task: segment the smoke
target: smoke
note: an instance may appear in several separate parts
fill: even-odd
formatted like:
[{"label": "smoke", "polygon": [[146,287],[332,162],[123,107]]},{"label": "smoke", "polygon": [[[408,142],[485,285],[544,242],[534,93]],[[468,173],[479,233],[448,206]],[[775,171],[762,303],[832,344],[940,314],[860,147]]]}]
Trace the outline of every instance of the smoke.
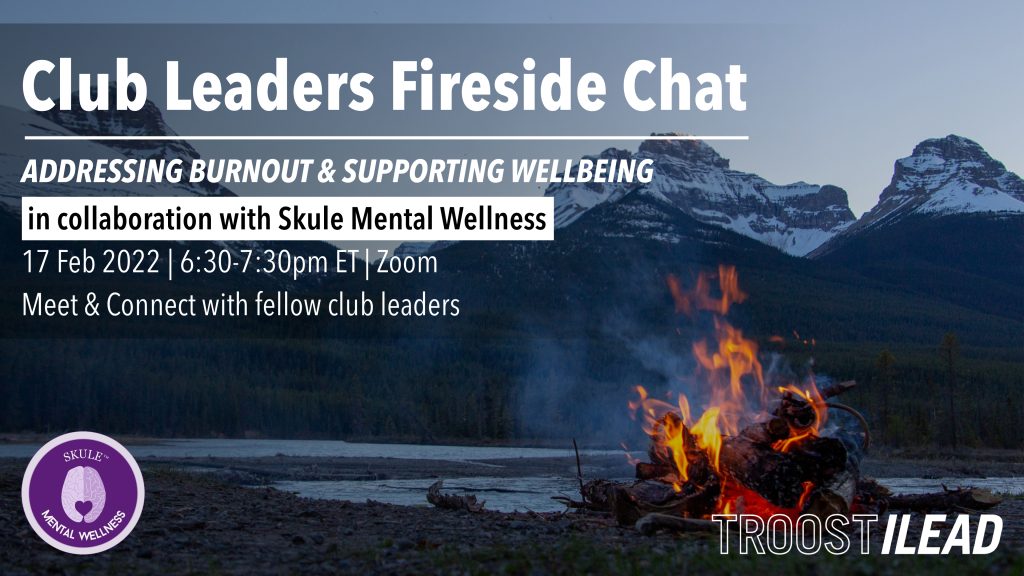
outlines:
[{"label": "smoke", "polygon": [[[592,447],[617,448],[624,444],[633,449],[645,449],[648,439],[631,416],[627,403],[633,398],[635,386],[641,385],[654,390],[677,390],[687,384],[680,377],[693,373],[694,365],[687,337],[676,333],[668,324],[657,330],[642,322],[633,305],[627,304],[600,312],[596,322],[592,314],[589,329],[583,313],[569,314],[567,324],[579,327],[580,337],[537,335],[529,340],[528,369],[517,381],[515,388],[519,433],[524,437],[562,440],[576,438]],[[671,317],[671,307],[665,307],[666,319]]]},{"label": "smoke", "polygon": [[[636,397],[635,386],[644,386],[653,397],[685,395],[698,416],[710,402],[711,387],[696,376],[698,370],[693,351],[693,342],[705,339],[714,342],[716,334],[713,322],[699,316],[695,319],[677,315],[668,300],[652,299],[654,303],[640,304],[638,299],[588,312],[565,313],[565,328],[578,327],[580,336],[572,338],[539,335],[529,341],[528,369],[519,379],[515,388],[519,433],[526,438],[560,439],[577,438],[591,445],[614,447],[624,443],[632,449],[645,449],[649,440],[631,415],[627,403]],[[760,389],[751,379],[748,397],[751,417],[771,409],[772,392],[783,386],[796,385],[802,390],[815,382],[819,389],[832,381],[827,377],[813,374],[813,359],[796,366],[782,353],[762,349],[759,355],[764,375],[764,388]],[[863,452],[863,440],[857,420],[842,412],[829,410],[829,426],[821,433],[841,439],[856,458]],[[742,309],[730,312],[731,320],[742,319]]]}]

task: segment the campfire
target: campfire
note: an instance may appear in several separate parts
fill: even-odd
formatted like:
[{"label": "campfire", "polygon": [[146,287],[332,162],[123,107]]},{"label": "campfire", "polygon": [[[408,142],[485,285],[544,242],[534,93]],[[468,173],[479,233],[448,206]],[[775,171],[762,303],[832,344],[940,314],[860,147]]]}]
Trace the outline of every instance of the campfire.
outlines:
[{"label": "campfire", "polygon": [[[635,462],[638,479],[655,482],[645,488],[637,508],[657,501],[659,509],[668,504],[673,512],[685,517],[704,518],[716,513],[752,513],[768,517],[778,513],[794,517],[807,509],[830,513],[849,513],[855,504],[858,458],[868,437],[865,427],[860,444],[821,434],[833,406],[855,413],[853,409],[827,400],[852,387],[852,383],[841,383],[820,390],[812,372],[798,380],[768,383],[757,343],[727,321],[731,306],[746,299],[734,267],[720,265],[716,277],[701,273],[693,289],[687,292],[675,276],[667,278],[677,312],[695,318],[701,314],[711,314],[714,328],[712,340],[696,340],[691,348],[698,368],[692,380],[702,386],[706,401],[699,415],[692,410],[690,399],[684,394],[662,400],[651,397],[643,387],[636,387],[637,399],[629,403],[630,412],[641,421],[651,441],[649,462]],[[662,484],[673,491],[660,497],[652,494]],[[717,295],[712,288],[717,279]]]},{"label": "campfire", "polygon": [[[691,347],[697,370],[687,379],[692,396],[668,393],[659,399],[638,385],[628,407],[650,440],[647,461],[633,460],[636,479],[627,483],[600,479],[585,481],[578,448],[575,459],[581,500],[562,495],[551,497],[571,509],[613,516],[620,525],[635,526],[646,535],[659,531],[714,531],[720,525],[711,518],[717,515],[741,515],[774,521],[782,515],[795,523],[809,515],[822,519],[860,514],[880,515],[889,510],[924,512],[940,510],[985,510],[998,505],[1002,500],[985,489],[957,488],[929,494],[896,495],[860,471],[860,463],[870,441],[868,421],[853,407],[837,402],[835,398],[857,386],[853,381],[835,382],[816,376],[810,365],[800,374],[785,368],[780,356],[763,354],[758,345],[727,320],[731,306],[746,299],[735,268],[721,265],[715,274],[701,274],[688,291],[676,277],[668,277],[668,288],[674,298],[676,312],[697,321],[708,320],[712,338],[696,340]],[[442,482],[431,485],[426,499],[436,507],[482,513],[485,505],[473,496],[442,493]],[[765,358],[773,358],[769,368],[761,364]],[[802,344],[814,344],[798,337]]]},{"label": "campfire", "polygon": [[637,481],[628,483],[594,480],[581,484],[582,502],[567,500],[568,506],[612,513],[620,524],[665,527],[692,529],[716,514],[755,514],[766,519],[778,513],[792,518],[809,513],[823,518],[832,514],[883,513],[887,508],[920,509],[951,507],[985,509],[999,502],[985,491],[965,489],[921,496],[894,496],[877,482],[860,474],[860,461],[869,444],[868,423],[855,409],[834,399],[855,386],[853,381],[834,383],[818,378],[809,367],[800,377],[788,370],[764,368],[759,345],[727,320],[731,307],[746,300],[735,267],[720,266],[716,274],[700,274],[691,290],[671,275],[667,281],[677,312],[697,321],[710,321],[712,338],[696,340],[691,346],[697,369],[689,380],[693,396],[670,393],[659,399],[639,385],[627,407],[650,439],[647,462],[634,460]]}]

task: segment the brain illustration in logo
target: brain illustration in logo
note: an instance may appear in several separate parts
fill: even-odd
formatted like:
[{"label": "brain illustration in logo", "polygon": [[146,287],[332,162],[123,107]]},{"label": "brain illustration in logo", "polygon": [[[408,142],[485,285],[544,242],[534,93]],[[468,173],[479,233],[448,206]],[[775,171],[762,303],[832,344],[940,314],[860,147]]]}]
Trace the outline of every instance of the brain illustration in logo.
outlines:
[{"label": "brain illustration in logo", "polygon": [[89,466],[76,466],[68,471],[65,478],[61,494],[61,500],[63,509],[68,518],[76,522],[90,523],[96,520],[103,511],[106,500],[106,493],[102,479],[97,471]]},{"label": "brain illustration in logo", "polygon": [[35,533],[48,544],[61,551],[78,555],[98,554],[114,547],[128,537],[141,517],[145,495],[145,488],[140,468],[131,453],[114,439],[94,432],[79,431],[65,434],[53,439],[40,448],[29,462],[22,483],[22,503],[26,518]]}]

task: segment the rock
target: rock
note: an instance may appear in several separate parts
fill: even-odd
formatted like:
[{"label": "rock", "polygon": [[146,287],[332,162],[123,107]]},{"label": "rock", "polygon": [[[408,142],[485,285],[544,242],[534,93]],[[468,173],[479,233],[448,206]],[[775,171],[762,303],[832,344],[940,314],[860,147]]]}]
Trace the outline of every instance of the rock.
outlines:
[{"label": "rock", "polygon": [[994,159],[975,141],[956,135],[925,140],[917,145],[910,156],[896,160],[891,182],[881,193],[878,204],[845,232],[837,241],[881,224],[890,225],[912,214],[937,215],[980,212],[1024,212],[1024,179],[1007,170],[1004,164]]},{"label": "rock", "polygon": [[[729,161],[704,142],[649,140],[642,143],[637,153],[616,149],[609,149],[590,159],[653,161],[654,175],[650,183],[554,183],[547,188],[546,195],[555,197],[555,220],[558,227],[568,226],[586,212],[601,204],[616,202],[628,195],[640,194],[671,205],[698,221],[731,230],[797,256],[806,255],[851,225],[856,219],[849,206],[846,192],[839,187],[798,182],[786,185],[776,185],[755,174],[731,170]],[[649,230],[650,222],[639,221],[625,224],[616,234],[641,234],[641,230]]]}]

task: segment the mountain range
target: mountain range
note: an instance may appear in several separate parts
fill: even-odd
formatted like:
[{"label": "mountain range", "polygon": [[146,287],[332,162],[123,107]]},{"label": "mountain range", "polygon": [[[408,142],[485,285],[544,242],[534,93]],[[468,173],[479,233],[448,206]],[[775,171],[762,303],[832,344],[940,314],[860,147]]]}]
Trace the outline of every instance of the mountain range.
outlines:
[{"label": "mountain range", "polygon": [[742,234],[792,255],[804,256],[849,227],[856,219],[849,207],[846,192],[837,186],[800,183],[776,185],[755,174],[731,170],[729,161],[704,142],[683,140],[679,141],[651,140],[642,143],[637,153],[613,148],[603,151],[597,158],[653,160],[654,176],[649,184],[554,184],[545,192],[556,199],[556,226],[569,226],[597,204],[617,201],[627,194],[642,194],[672,204],[689,217]]},{"label": "mountain range", "polygon": [[[909,156],[896,161],[891,182],[881,193],[877,205],[858,220],[849,207],[846,191],[837,186],[796,183],[778,186],[755,174],[731,170],[730,163],[705,142],[651,140],[643,142],[636,153],[612,147],[589,159],[653,159],[654,174],[651,183],[608,184],[604,183],[559,183],[550,185],[544,194],[556,198],[556,227],[564,230],[597,206],[618,202],[630,195],[643,195],[673,206],[689,218],[746,236],[790,255],[819,259],[862,237],[877,233],[885,227],[923,218],[933,222],[952,222],[943,218],[975,215],[991,221],[1011,219],[1024,214],[1024,181],[986,153],[980,145],[962,136],[952,135],[920,142]],[[404,253],[435,252],[451,243],[409,243],[399,249]],[[639,227],[634,232],[641,235],[648,233]]]},{"label": "mountain range", "polygon": [[691,218],[741,234],[795,256],[820,257],[860,236],[918,215],[931,218],[975,214],[998,218],[1024,214],[1024,181],[988,155],[980,145],[962,136],[952,135],[920,142],[909,156],[896,161],[891,182],[882,192],[877,205],[858,220],[850,210],[845,190],[833,185],[818,185],[801,182],[777,186],[757,175],[731,170],[728,162],[703,141],[644,141],[637,152],[607,148],[597,157],[653,159],[655,174],[650,184],[611,185],[605,184],[552,184],[545,193],[556,199],[556,225],[566,228],[597,205],[618,201],[628,194],[647,195],[675,206]]},{"label": "mountain range", "polygon": [[[895,162],[892,178],[874,207],[858,220],[849,208],[846,191],[836,185],[799,182],[778,186],[755,174],[733,170],[729,162],[704,141],[644,140],[637,151],[609,148],[592,158],[651,159],[655,173],[649,183],[611,184],[556,183],[549,186],[544,194],[556,198],[556,241],[547,250],[521,242],[508,248],[508,259],[550,258],[549,249],[563,254],[577,237],[599,237],[607,241],[630,239],[669,246],[688,244],[693,264],[708,264],[719,248],[737,249],[762,262],[787,262],[787,266],[802,266],[778,256],[790,256],[808,263],[801,268],[838,267],[863,279],[1017,319],[1024,319],[1024,308],[1019,287],[1024,279],[1024,181],[988,155],[980,145],[964,137],[953,135],[920,142],[910,155]],[[21,195],[39,193],[37,186],[18,182],[26,160],[34,153],[22,137],[29,134],[64,135],[175,135],[156,106],[150,101],[138,112],[85,112],[80,109],[34,114],[0,106],[0,215],[15,228]],[[180,158],[189,163],[200,155],[188,142],[119,141],[46,143],[50,157],[88,157]],[[53,195],[232,195],[231,191],[220,185],[203,183],[117,186],[90,184],[52,184],[44,192]],[[501,276],[508,261],[480,243],[408,243],[397,249],[399,254],[444,253],[446,268],[476,268],[488,261],[491,275]],[[325,253],[330,247],[317,243],[287,243],[292,248]],[[611,247],[590,243],[585,252],[600,252]],[[533,269],[559,270],[538,260]]]},{"label": "mountain range", "polygon": [[[846,275],[845,284],[871,284],[1019,321],[1024,317],[1024,181],[991,156],[978,144],[957,134],[920,142],[909,156],[896,160],[890,184],[882,191],[877,205],[857,220],[851,212],[844,189],[831,185],[794,184],[775,185],[757,175],[731,170],[729,162],[704,142],[651,140],[641,144],[638,152],[608,148],[598,158],[653,158],[655,173],[649,184],[552,184],[545,193],[556,200],[556,244],[566,245],[579,234],[606,238],[644,240],[667,247],[693,241],[699,247],[692,261],[710,266],[721,246],[746,247],[747,261],[784,262],[774,254],[798,257],[804,263],[789,262],[804,274],[811,270],[830,269],[829,273]],[[463,253],[446,243],[402,247],[410,252]],[[483,253],[465,257],[471,261],[487,260]],[[868,309],[881,305],[885,298],[870,301]],[[755,240],[758,248],[740,237]],[[593,245],[590,252],[606,249]],[[487,252],[479,246],[472,252]]]},{"label": "mountain range", "polygon": [[[156,107],[148,105],[140,115],[66,112],[43,116],[0,107],[0,268],[0,332],[20,351],[1,392],[11,399],[4,421],[18,429],[42,429],[59,420],[84,428],[159,434],[237,434],[250,429],[277,435],[438,434],[461,438],[597,433],[621,411],[629,385],[666,386],[685,369],[694,330],[677,317],[664,280],[671,273],[686,283],[721,263],[736,264],[747,301],[733,308],[734,323],[767,347],[780,334],[792,345],[812,340],[818,368],[844,378],[871,378],[874,359],[882,349],[893,349],[918,395],[928,395],[937,377],[935,347],[946,332],[956,332],[973,361],[971,379],[979,406],[1002,402],[1020,381],[1024,339],[1024,184],[976,143],[954,135],[922,142],[896,164],[876,207],[856,220],[841,187],[801,183],[776,185],[755,174],[737,171],[706,142],[650,140],[634,151],[607,149],[598,156],[652,158],[656,172],[650,183],[624,186],[556,184],[545,191],[555,198],[557,231],[553,242],[464,242],[402,245],[401,253],[437,255],[439,274],[392,275],[365,283],[338,275],[309,276],[292,282],[268,276],[216,275],[169,283],[162,278],[90,276],[89,288],[146,295],[284,288],[294,295],[333,295],[380,289],[396,296],[460,297],[464,313],[456,318],[328,318],[281,324],[264,319],[77,321],[22,318],[21,292],[71,293],[81,289],[81,277],[24,275],[24,249],[47,247],[76,248],[71,244],[26,243],[20,240],[20,198],[24,195],[223,195],[232,191],[208,185],[99,186],[90,184],[37,187],[18,183],[27,158],[44,154],[52,158],[155,157],[197,158],[198,152],[186,143],[96,142],[26,143],[25,134],[172,135]],[[294,251],[333,253],[326,243],[275,243]],[[905,406],[923,422],[944,405],[921,402]],[[112,396],[125,405],[124,410],[95,410]],[[65,398],[66,414],[54,413],[52,398]],[[979,420],[979,438],[1000,439]],[[224,247],[223,243],[196,243],[195,248]],[[1007,419],[1018,410],[1004,401]]]}]

